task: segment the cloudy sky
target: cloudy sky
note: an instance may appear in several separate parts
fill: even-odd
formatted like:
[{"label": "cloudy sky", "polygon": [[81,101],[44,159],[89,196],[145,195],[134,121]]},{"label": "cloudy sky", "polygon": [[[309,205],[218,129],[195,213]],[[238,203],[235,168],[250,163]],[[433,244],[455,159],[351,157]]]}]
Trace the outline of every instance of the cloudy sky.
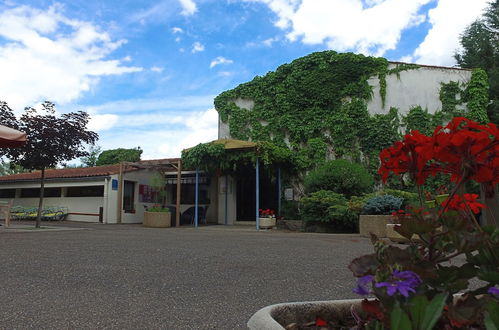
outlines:
[{"label": "cloudy sky", "polygon": [[87,110],[92,116],[91,128],[100,134],[99,144],[103,149],[140,147],[144,150],[143,159],[179,157],[181,149],[217,138],[217,114],[213,107],[213,98],[221,92],[272,70],[282,64],[315,51],[327,50],[350,51],[404,61],[425,64],[451,66],[455,65],[452,55],[459,46],[458,38],[463,29],[480,15],[488,0],[105,0],[20,1],[0,0],[0,98],[17,111],[45,100],[56,102],[58,111]]}]

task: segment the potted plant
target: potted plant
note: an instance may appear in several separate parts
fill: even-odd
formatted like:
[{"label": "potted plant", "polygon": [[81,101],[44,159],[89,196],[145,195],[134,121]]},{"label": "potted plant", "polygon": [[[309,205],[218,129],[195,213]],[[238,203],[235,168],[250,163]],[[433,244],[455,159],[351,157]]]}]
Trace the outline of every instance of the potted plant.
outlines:
[{"label": "potted plant", "polygon": [[404,199],[387,194],[383,195],[375,196],[367,200],[363,207],[361,215],[359,217],[359,231],[361,236],[368,237],[372,234],[374,234],[378,237],[387,237],[387,224],[392,223],[392,213],[400,209]]},{"label": "potted plant", "polygon": [[171,216],[170,212],[168,208],[162,207],[158,203],[152,207],[147,208],[144,213],[144,217],[143,226],[148,227],[158,228],[162,228],[171,227]]},{"label": "potted plant", "polygon": [[274,210],[270,209],[259,209],[259,228],[262,229],[270,229],[276,226],[276,219]]},{"label": "potted plant", "polygon": [[[434,208],[425,210],[422,192],[420,196],[420,207],[396,213],[399,223],[394,229],[410,242],[404,247],[387,243],[372,235],[374,253],[358,257],[348,267],[359,280],[354,292],[363,295],[372,294],[376,297],[371,300],[336,302],[336,314],[320,312],[315,308],[308,308],[313,312],[299,317],[318,326],[326,326],[343,318],[353,326],[364,329],[499,329],[499,230],[498,226],[480,227],[476,217],[485,206],[477,201],[478,195],[464,193],[463,188],[468,181],[474,181],[481,184],[486,192],[492,194],[499,181],[499,131],[494,124],[481,125],[466,118],[457,117],[444,127],[438,127],[430,138],[415,131],[381,152],[381,166],[379,172],[385,182],[391,172],[397,175],[409,174],[420,190],[429,175],[448,173],[454,185],[446,199]],[[280,306],[269,310],[269,317],[277,316],[284,309]],[[280,322],[281,329],[287,326],[289,319]],[[293,306],[287,306],[288,314],[292,314]],[[273,322],[267,329],[278,329]],[[420,240],[411,240],[415,234]],[[480,280],[470,285],[472,279]],[[254,322],[248,326],[255,329]],[[297,324],[295,329],[299,329],[301,325]],[[260,321],[259,328],[264,328]]]}]

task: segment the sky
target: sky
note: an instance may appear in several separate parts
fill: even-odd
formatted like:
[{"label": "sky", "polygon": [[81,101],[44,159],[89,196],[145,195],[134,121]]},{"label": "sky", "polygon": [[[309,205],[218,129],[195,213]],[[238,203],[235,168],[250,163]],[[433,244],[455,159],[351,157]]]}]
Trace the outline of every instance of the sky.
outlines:
[{"label": "sky", "polygon": [[467,26],[481,15],[487,4],[487,0],[106,0],[30,1],[0,0],[0,100],[5,101],[19,114],[26,106],[35,107],[45,100],[54,101],[59,113],[81,110],[87,111],[91,116],[89,127],[100,135],[97,145],[103,149],[139,147],[143,149],[142,159],[179,157],[181,150],[217,138],[218,115],[213,106],[213,98],[222,92],[275,69],[280,65],[315,51],[331,50],[385,57],[390,60],[432,65],[455,66],[453,55],[459,48],[459,36]]}]

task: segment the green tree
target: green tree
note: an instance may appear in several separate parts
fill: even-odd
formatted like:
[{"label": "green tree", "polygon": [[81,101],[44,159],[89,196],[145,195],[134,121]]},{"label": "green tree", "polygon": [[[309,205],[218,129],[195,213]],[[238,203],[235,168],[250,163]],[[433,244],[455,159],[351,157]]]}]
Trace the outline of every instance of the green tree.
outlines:
[{"label": "green tree", "polygon": [[24,168],[17,164],[3,160],[1,160],[0,163],[0,175],[2,176],[15,174],[24,173],[28,172],[28,170]]},{"label": "green tree", "polygon": [[107,150],[103,151],[98,157],[96,164],[97,166],[117,164],[121,162],[133,162],[140,161],[143,150],[139,147],[135,148],[129,149],[122,148]]},{"label": "green tree", "polygon": [[491,101],[487,108],[488,115],[491,121],[495,123],[499,123],[499,0],[495,0],[490,2],[482,17],[469,25],[461,36],[462,51],[455,54],[455,58],[458,64],[464,68],[480,68],[486,71],[489,81],[489,96]]},{"label": "green tree", "polygon": [[59,118],[55,114],[55,105],[50,102],[44,102],[41,107],[41,111],[28,107],[18,120],[13,112],[5,102],[0,102],[0,122],[7,123],[11,127],[26,132],[28,139],[27,145],[21,148],[0,149],[0,156],[6,156],[13,162],[26,169],[41,171],[40,188],[40,195],[36,223],[36,227],[40,228],[41,216],[41,211],[43,207],[45,169],[54,167],[61,162],[67,161],[88,155],[84,148],[84,144],[94,144],[98,137],[97,133],[87,130],[89,115],[82,111],[62,114]]},{"label": "green tree", "polygon": [[101,148],[98,146],[94,145],[90,145],[88,152],[88,156],[82,157],[80,160],[82,163],[84,167],[92,167],[97,165],[97,161],[100,153],[101,153]]}]

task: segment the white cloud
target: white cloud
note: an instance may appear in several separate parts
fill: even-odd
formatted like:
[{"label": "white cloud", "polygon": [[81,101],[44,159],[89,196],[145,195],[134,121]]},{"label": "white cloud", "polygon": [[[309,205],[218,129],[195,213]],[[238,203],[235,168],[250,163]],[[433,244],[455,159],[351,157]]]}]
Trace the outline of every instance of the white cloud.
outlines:
[{"label": "white cloud", "polygon": [[212,60],[210,64],[210,68],[212,68],[218,65],[225,64],[229,64],[233,63],[233,61],[224,57],[220,56],[218,57],[217,57],[213,60]]},{"label": "white cloud", "polygon": [[161,73],[164,69],[163,67],[153,66],[149,69],[154,72]]},{"label": "white cloud", "polygon": [[192,46],[192,53],[201,52],[205,50],[205,46],[198,42],[194,42]]},{"label": "white cloud", "polygon": [[175,34],[179,33],[183,33],[183,29],[179,27],[173,27],[172,29],[172,33]]},{"label": "white cloud", "polygon": [[432,26],[425,38],[413,54],[412,60],[418,63],[425,64],[453,66],[455,62],[453,55],[455,51],[459,48],[459,36],[465,29],[470,24],[481,15],[487,4],[488,0],[475,0],[471,1],[465,0],[440,0],[435,8],[429,11],[429,19]]},{"label": "white cloud", "polygon": [[0,45],[0,70],[2,77],[0,81],[0,99],[7,101],[15,109],[19,109],[47,99],[59,104],[65,104],[77,99],[84,93],[88,91],[98,83],[99,77],[107,75],[120,75],[125,73],[141,71],[142,68],[121,65],[126,61],[126,57],[121,60],[112,60],[106,59],[109,54],[126,42],[125,40],[113,41],[110,36],[91,23],[68,18],[63,15],[61,6],[55,5],[46,10],[41,10],[26,6],[5,10],[0,13],[0,37],[8,41]]},{"label": "white cloud", "polygon": [[117,122],[118,122],[119,118],[117,115],[111,114],[104,114],[100,115],[92,115],[90,116],[90,120],[88,125],[88,129],[94,131],[98,132],[106,130],[108,130],[114,127]]},{"label": "white cloud", "polygon": [[195,2],[192,0],[179,0],[180,4],[181,5],[183,9],[181,13],[182,13],[182,15],[188,16],[192,15],[197,11],[197,7]]},{"label": "white cloud", "polygon": [[271,47],[273,43],[279,40],[276,36],[275,38],[269,38],[265,40],[262,42],[265,46],[270,47]]},{"label": "white cloud", "polygon": [[292,41],[299,40],[306,44],[326,44],[329,48],[341,51],[352,50],[367,54],[383,55],[387,50],[396,48],[403,30],[422,23],[425,19],[424,15],[419,14],[420,8],[432,0],[370,0],[365,4],[360,0],[247,0],[246,1],[265,3],[277,15],[278,19],[274,24],[278,27],[287,31],[287,38]]}]

